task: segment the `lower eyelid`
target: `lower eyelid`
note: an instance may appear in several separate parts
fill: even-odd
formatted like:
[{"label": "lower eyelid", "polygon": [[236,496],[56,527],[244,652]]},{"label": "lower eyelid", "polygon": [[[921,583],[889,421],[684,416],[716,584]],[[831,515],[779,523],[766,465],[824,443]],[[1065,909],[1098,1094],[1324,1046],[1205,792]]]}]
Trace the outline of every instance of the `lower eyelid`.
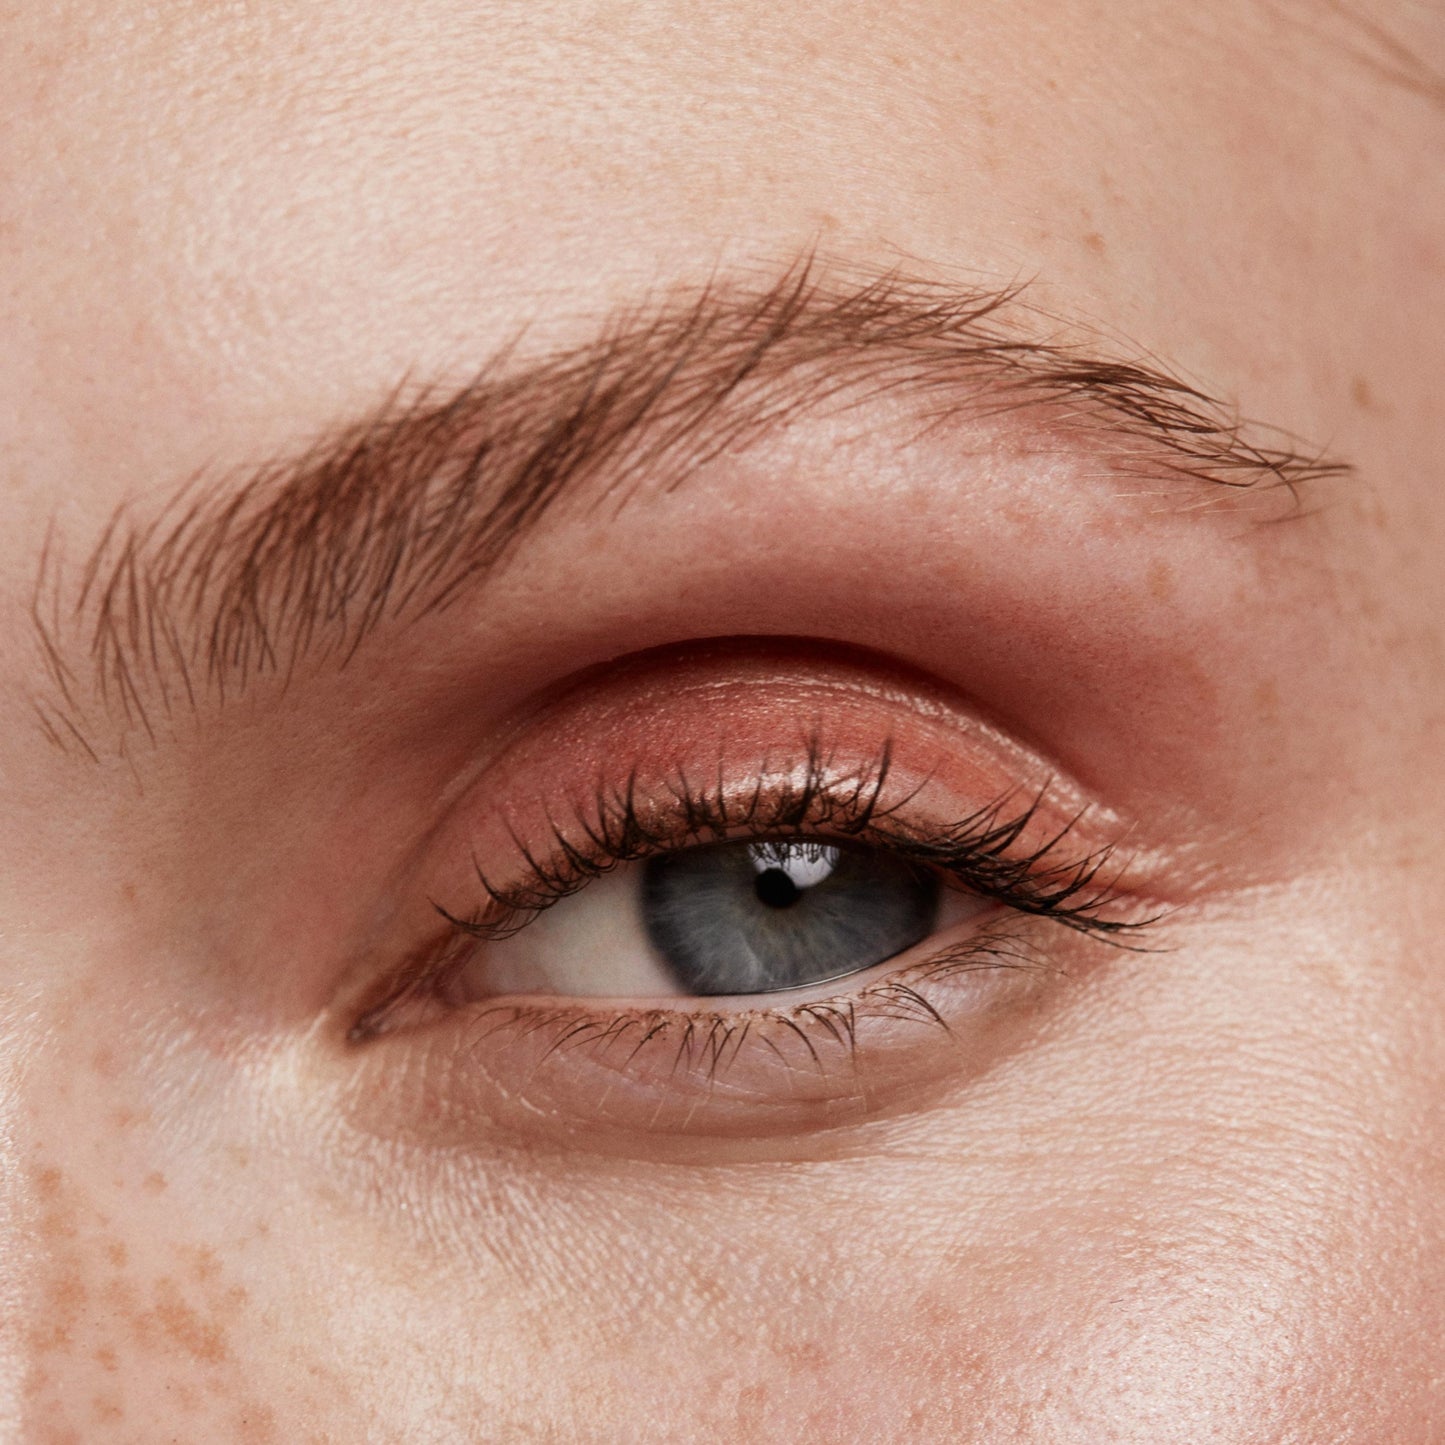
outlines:
[{"label": "lower eyelid", "polygon": [[376,1068],[390,1047],[408,1047],[408,1063],[399,1076],[412,1098],[397,1100],[418,1140],[456,1148],[544,1136],[562,1147],[626,1154],[711,1149],[726,1140],[752,1148],[926,1106],[940,1093],[985,1070],[1035,1028],[1039,1006],[1088,960],[1114,953],[1106,942],[1000,909],[985,926],[939,936],[906,955],[857,976],[849,989],[823,986],[782,1006],[760,1007],[767,998],[711,999],[703,1009],[660,1007],[657,1002],[516,997],[455,1006],[411,1040],[378,1039],[371,1057]]}]

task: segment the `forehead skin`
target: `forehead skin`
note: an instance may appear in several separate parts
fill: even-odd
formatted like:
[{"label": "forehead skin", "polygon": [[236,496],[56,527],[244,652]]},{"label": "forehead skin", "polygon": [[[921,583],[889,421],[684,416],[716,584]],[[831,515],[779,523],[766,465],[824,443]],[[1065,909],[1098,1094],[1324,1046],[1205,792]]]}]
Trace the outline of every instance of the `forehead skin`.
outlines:
[{"label": "forehead skin", "polygon": [[1434,107],[1351,57],[1360,39],[1325,11],[1301,4],[1156,7],[1143,19],[1107,6],[1010,5],[1007,20],[970,6],[544,6],[288,6],[80,7],[9,21],[5,81],[7,351],[5,437],[47,513],[55,485],[137,489],[387,393],[402,373],[468,372],[522,323],[542,335],[667,279],[819,248],[863,262],[911,261],[952,278],[1041,279],[1037,302],[1099,323],[1237,395],[1250,411],[1336,446],[1368,424],[1350,398],[1367,359],[1367,390],[1416,417],[1430,386],[1414,317],[1429,312],[1441,265],[1432,147],[1441,123]]},{"label": "forehead skin", "polygon": [[[1330,4],[696,4],[325,0],[322,4],[12,7],[0,29],[0,598],[17,619],[0,630],[0,772],[12,822],[0,853],[0,1424],[27,1440],[163,1438],[278,1439],[886,1439],[1203,1442],[1442,1440],[1444,995],[1436,943],[1445,897],[1426,867],[1445,808],[1441,659],[1445,326],[1445,108],[1428,69],[1445,67],[1445,33],[1423,4],[1371,5],[1369,26]],[[806,1234],[787,1178],[733,1179],[696,1236],[660,1231],[600,1185],[556,1207],[541,1172],[501,1205],[460,1171],[478,1217],[555,1210],[565,1242],[526,1283],[507,1286],[453,1217],[455,1271],[417,1262],[386,1214],[267,1141],[295,1136],[226,1099],[227,1056],[169,1118],[205,1161],[187,1177],[184,1144],[156,1145],[96,1001],[119,975],[144,999],[163,1060],[169,983],[67,921],[86,876],[87,801],[28,723],[24,610],[52,521],[83,551],[122,499],[164,497],[197,469],[256,461],[388,396],[404,376],[463,379],[524,328],[528,344],[571,339],[654,287],[788,261],[811,248],[866,269],[897,264],[947,282],[1035,280],[1035,304],[1157,356],[1241,407],[1358,463],[1359,487],[1313,525],[1320,594],[1371,619],[1338,648],[1338,667],[1358,677],[1356,733],[1389,742],[1348,755],[1340,791],[1374,798],[1368,857],[1340,859],[1342,883],[1223,919],[1179,971],[1187,991],[1161,1010],[1211,1109],[1154,1101],[1148,1065],[1060,1158],[1018,1134],[961,1175],[969,1114],[939,1143],[921,1135],[873,1175],[841,1167],[811,1176]],[[1299,957],[1305,993],[1260,993],[1250,1067],[1194,1037],[1231,977],[1282,950]],[[1064,1218],[1012,1193],[1011,1150],[1058,1186]],[[881,1213],[897,1222],[893,1245],[869,1257],[855,1231]],[[1127,1021],[1097,1017],[1101,1037],[1128,1053]],[[675,1180],[669,1206],[686,1216],[690,1185]]]}]

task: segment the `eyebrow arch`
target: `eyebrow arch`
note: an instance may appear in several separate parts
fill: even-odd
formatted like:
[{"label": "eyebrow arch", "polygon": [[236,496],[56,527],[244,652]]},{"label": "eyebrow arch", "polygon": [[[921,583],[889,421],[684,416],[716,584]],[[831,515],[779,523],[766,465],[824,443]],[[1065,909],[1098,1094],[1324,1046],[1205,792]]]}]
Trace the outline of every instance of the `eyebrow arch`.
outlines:
[{"label": "eyebrow arch", "polygon": [[600,476],[613,493],[639,484],[676,486],[705,461],[754,442],[778,424],[825,404],[847,405],[895,391],[920,395],[941,415],[1043,408],[1051,421],[1105,448],[1114,471],[1235,487],[1274,483],[1291,489],[1348,468],[1275,437],[1267,444],[1204,393],[1151,364],[1100,357],[1039,335],[1043,314],[1021,301],[1021,288],[959,289],[894,273],[846,283],[807,256],[770,281],[719,280],[617,313],[592,339],[514,367],[511,347],[459,390],[402,389],[369,416],[333,429],[299,455],[269,463],[229,486],[194,477],[157,516],[140,521],[122,504],[78,574],[69,574],[53,532],[44,547],[30,612],[50,683],[31,698],[39,724],[56,747],[100,761],[102,720],[116,725],[120,753],[134,732],[156,741],[161,718],[234,697],[264,674],[289,678],[303,661],[344,665],[379,627],[443,610],[497,568],[563,495]]}]

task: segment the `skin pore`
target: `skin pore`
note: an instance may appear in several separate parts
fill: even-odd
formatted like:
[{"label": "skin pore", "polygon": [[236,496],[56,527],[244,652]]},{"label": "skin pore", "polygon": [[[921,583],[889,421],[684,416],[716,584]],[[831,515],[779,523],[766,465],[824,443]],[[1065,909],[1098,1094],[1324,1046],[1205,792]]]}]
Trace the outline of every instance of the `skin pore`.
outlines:
[{"label": "skin pore", "polygon": [[[1445,811],[1442,529],[1445,33],[1432,5],[1239,0],[1218,6],[502,3],[24,7],[0,21],[0,277],[6,317],[0,356],[0,1208],[0,1434],[28,1441],[650,1440],[1360,1442],[1445,1440],[1445,998],[1436,843]],[[1104,858],[1102,916],[1138,926],[1127,945],[1029,909],[1026,889],[954,925],[970,968],[909,973],[913,1018],[876,1008],[851,1041],[797,1011],[840,996],[714,1002],[680,1020],[674,998],[482,1000],[488,954],[439,976],[489,895],[588,845],[616,795],[669,847],[684,812],[725,834],[787,814],[817,758],[832,770],[798,830],[848,827],[886,757],[880,811],[916,844],[981,811],[1021,821],[1009,859],[1062,839],[1038,870]]]}]

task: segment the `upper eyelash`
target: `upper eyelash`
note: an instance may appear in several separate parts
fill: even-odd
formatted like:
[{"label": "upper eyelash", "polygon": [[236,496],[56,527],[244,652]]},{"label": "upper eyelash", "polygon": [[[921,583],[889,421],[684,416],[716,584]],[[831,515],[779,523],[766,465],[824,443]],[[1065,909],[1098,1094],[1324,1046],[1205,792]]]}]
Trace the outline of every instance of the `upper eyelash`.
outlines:
[{"label": "upper eyelash", "polygon": [[597,789],[590,816],[579,813],[571,832],[554,822],[548,849],[543,855],[515,840],[527,874],[522,881],[499,887],[475,866],[489,905],[470,916],[459,916],[438,903],[432,905],[453,927],[470,936],[494,941],[514,934],[544,910],[616,867],[684,847],[751,836],[832,836],[866,840],[1020,912],[1052,919],[1078,931],[1114,937],[1143,927],[1147,921],[1105,916],[1118,894],[1101,876],[1114,853],[1108,846],[1071,860],[1060,857],[1061,846],[1082,819],[1082,813],[1023,856],[1010,853],[1036,818],[1047,794],[1043,788],[1015,814],[1008,811],[1017,789],[944,828],[925,831],[908,827],[898,819],[914,794],[884,806],[881,797],[892,766],[892,743],[884,742],[875,764],[840,776],[816,739],[809,739],[801,780],[770,785],[763,770],[751,795],[731,798],[720,775],[715,786],[700,788],[680,769],[674,776],[658,821],[651,821],[638,806],[636,773],[619,790]]}]

